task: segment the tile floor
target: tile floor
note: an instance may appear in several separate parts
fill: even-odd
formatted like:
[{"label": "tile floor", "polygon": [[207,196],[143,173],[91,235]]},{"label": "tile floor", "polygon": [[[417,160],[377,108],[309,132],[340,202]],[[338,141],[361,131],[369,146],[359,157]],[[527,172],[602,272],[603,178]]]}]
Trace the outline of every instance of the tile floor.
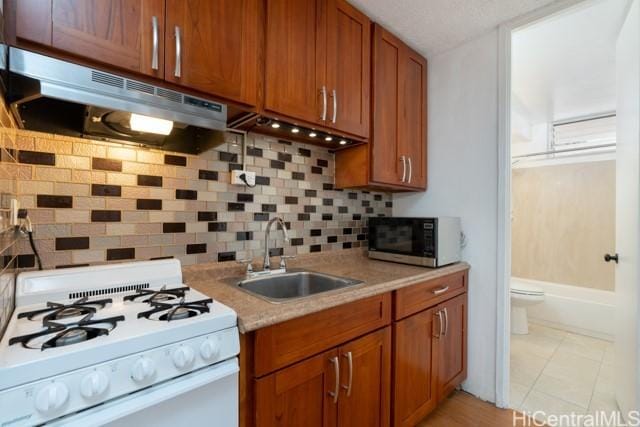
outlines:
[{"label": "tile floor", "polygon": [[618,411],[614,398],[613,375],[613,347],[611,342],[567,332],[535,324],[530,324],[530,333],[526,335],[511,335],[511,379],[510,404],[512,408],[530,413],[538,411],[560,415],[569,413],[588,414],[598,411]]}]

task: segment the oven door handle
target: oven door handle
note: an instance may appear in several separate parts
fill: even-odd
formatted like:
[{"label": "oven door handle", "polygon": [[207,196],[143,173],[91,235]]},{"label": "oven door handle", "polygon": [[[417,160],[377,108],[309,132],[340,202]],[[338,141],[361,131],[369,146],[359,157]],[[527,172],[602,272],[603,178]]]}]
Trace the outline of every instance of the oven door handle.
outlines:
[{"label": "oven door handle", "polygon": [[158,388],[152,387],[148,388],[146,393],[135,392],[67,417],[64,417],[60,420],[47,423],[47,427],[85,427],[89,425],[101,425],[117,421],[153,406],[214,382],[222,380],[227,377],[238,374],[239,370],[237,357],[224,362],[218,363],[171,380],[163,384],[158,384]]}]

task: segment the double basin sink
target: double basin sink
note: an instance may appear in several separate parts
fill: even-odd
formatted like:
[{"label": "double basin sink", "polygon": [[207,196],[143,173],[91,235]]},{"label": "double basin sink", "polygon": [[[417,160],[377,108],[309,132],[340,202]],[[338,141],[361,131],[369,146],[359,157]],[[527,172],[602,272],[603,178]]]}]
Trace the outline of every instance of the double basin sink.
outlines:
[{"label": "double basin sink", "polygon": [[345,288],[363,283],[362,281],[343,277],[334,276],[322,273],[307,271],[291,271],[282,273],[268,275],[245,279],[235,282],[234,285],[242,290],[265,299],[272,302],[283,302],[294,299],[301,298],[334,290]]}]

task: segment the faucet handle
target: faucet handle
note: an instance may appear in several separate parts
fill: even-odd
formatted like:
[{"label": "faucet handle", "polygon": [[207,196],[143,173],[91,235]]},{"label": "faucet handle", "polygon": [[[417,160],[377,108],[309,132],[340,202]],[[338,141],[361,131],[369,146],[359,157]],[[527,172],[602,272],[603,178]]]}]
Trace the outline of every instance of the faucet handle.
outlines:
[{"label": "faucet handle", "polygon": [[286,260],[289,259],[293,259],[297,257],[294,255],[283,255],[281,256],[280,257],[280,268],[285,269],[286,269]]},{"label": "faucet handle", "polygon": [[237,260],[235,261],[239,264],[246,265],[246,271],[247,273],[251,273],[253,272],[252,259],[240,259],[242,260]]}]

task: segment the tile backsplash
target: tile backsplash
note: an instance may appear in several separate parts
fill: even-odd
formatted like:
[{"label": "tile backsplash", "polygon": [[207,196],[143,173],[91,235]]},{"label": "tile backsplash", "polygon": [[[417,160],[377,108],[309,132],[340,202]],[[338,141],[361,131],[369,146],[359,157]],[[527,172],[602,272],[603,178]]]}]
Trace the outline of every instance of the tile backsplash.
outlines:
[{"label": "tile backsplash", "polygon": [[[186,155],[124,145],[17,130],[15,146],[9,153],[19,162],[13,168],[21,207],[27,208],[34,225],[34,236],[45,268],[170,257],[179,258],[184,265],[215,261],[229,261],[263,256],[266,221],[280,215],[287,223],[291,240],[286,244],[280,231],[272,233],[272,254],[291,255],[364,246],[367,238],[366,218],[370,215],[391,215],[391,198],[390,194],[334,190],[334,155],[326,149],[250,134],[247,138],[246,168],[257,174],[256,186],[252,188],[230,184],[231,171],[242,167],[242,149],[232,134],[226,143],[199,155]],[[34,260],[28,242],[24,238],[16,246],[23,265],[34,266]]]},{"label": "tile backsplash", "polygon": [[9,222],[10,217],[9,213],[10,201],[17,195],[17,178],[16,174],[17,160],[13,155],[17,138],[14,122],[4,103],[0,101],[0,257],[2,261],[0,265],[0,338],[3,333],[14,308],[15,282],[15,272],[21,257],[17,257],[16,246],[19,236]]}]

